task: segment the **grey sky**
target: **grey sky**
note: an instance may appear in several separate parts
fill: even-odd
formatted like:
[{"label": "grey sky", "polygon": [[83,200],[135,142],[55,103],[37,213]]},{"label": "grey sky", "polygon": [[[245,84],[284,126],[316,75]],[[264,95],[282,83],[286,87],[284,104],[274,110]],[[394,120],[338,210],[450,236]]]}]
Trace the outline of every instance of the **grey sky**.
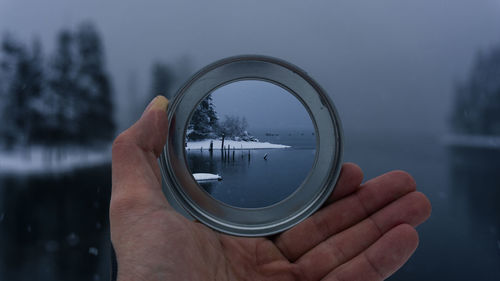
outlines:
[{"label": "grey sky", "polygon": [[105,39],[109,70],[113,76],[119,110],[118,115],[122,127],[130,122],[128,89],[131,73],[136,74],[138,92],[148,92],[150,65],[156,59],[172,61],[183,55],[192,56],[192,66],[195,70],[218,59],[236,54],[253,53],[275,56],[289,61],[304,69],[324,87],[336,104],[347,132],[362,131],[429,131],[433,133],[444,132],[452,98],[453,81],[464,77],[476,52],[500,42],[500,1],[494,0],[352,1],[260,1],[189,1],[99,1],[95,0],[81,1],[53,0],[38,1],[0,0],[0,31],[9,30],[25,41],[36,35],[40,35],[46,51],[52,51],[56,32],[63,27],[73,27],[83,20],[94,20]]},{"label": "grey sky", "polygon": [[307,129],[314,132],[312,122],[307,112],[298,99],[297,99],[285,89],[271,83],[262,81],[250,81],[237,81],[216,89],[212,94],[215,109],[221,119],[224,120],[224,115],[245,117],[248,123],[250,132],[255,129]]}]

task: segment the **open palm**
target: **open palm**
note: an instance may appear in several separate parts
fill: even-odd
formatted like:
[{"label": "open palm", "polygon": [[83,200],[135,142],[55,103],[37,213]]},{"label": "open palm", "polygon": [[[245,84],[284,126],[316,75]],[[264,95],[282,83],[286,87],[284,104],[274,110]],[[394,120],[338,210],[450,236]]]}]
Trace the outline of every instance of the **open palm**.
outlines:
[{"label": "open palm", "polygon": [[246,238],[224,235],[183,217],[170,207],[161,190],[161,177],[157,159],[164,145],[168,126],[165,111],[168,102],[162,97],[157,97],[152,102],[139,121],[117,138],[113,146],[113,185],[110,209],[111,237],[118,259],[118,280],[131,280],[384,280],[403,265],[417,247],[418,237],[414,227],[427,219],[430,213],[430,204],[426,197],[417,191],[413,180],[407,173],[398,171],[385,174],[362,184],[362,172],[355,164],[344,164],[334,192],[320,211],[293,228],[275,237],[261,238]]}]

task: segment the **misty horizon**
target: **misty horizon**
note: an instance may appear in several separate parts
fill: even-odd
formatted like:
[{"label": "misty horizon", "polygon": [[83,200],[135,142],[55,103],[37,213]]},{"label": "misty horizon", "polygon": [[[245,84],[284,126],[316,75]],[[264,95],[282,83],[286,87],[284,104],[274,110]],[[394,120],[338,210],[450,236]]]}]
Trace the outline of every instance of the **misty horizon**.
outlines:
[{"label": "misty horizon", "polygon": [[227,116],[233,116],[244,117],[248,123],[248,130],[264,130],[268,129],[277,130],[309,130],[314,131],[313,125],[308,113],[299,100],[286,90],[278,86],[268,82],[255,80],[246,80],[231,83],[223,86],[213,91],[211,95],[213,100],[214,108],[217,113],[219,120],[223,120]]},{"label": "misty horizon", "polygon": [[224,57],[245,53],[275,56],[297,65],[309,73],[328,93],[338,109],[345,132],[429,133],[441,135],[449,131],[449,119],[455,84],[467,76],[472,62],[478,52],[500,42],[500,4],[496,1],[455,1],[453,5],[435,5],[428,1],[402,4],[398,1],[389,1],[382,5],[368,1],[363,2],[311,3],[305,5],[300,1],[291,1],[266,3],[266,10],[254,3],[225,1],[193,5],[183,2],[138,3],[133,1],[121,2],[117,11],[115,2],[87,1],[83,3],[71,3],[60,0],[42,2],[4,1],[0,4],[0,33],[10,32],[25,42],[30,42],[35,37],[40,37],[45,54],[53,51],[56,34],[63,28],[71,28],[83,21],[93,21],[103,36],[108,69],[114,86],[115,116],[120,131],[127,127],[139,117],[142,109],[132,109],[131,105],[136,105],[149,98],[151,65],[158,60],[164,61],[177,68],[186,68],[185,73],[193,73],[205,65]]}]

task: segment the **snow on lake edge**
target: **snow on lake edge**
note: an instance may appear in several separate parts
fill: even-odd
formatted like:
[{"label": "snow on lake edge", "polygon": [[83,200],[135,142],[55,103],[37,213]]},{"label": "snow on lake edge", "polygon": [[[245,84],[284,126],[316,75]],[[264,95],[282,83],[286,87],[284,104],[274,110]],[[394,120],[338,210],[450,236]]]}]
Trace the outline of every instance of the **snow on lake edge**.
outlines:
[{"label": "snow on lake edge", "polygon": [[221,176],[217,174],[203,173],[194,173],[192,174],[196,181],[201,181],[218,180],[222,180],[222,178]]},{"label": "snow on lake edge", "polygon": [[465,147],[478,148],[483,148],[500,149],[500,135],[468,135],[448,134],[441,137],[441,141],[444,145],[449,146]]},{"label": "snow on lake edge", "polygon": [[[111,162],[111,150],[109,146],[102,149],[71,149],[61,155],[60,159],[57,159],[57,152],[53,150],[49,150],[42,147],[37,147],[31,148],[29,154],[20,150],[8,151],[0,150],[0,174],[11,173],[25,173],[29,174],[46,173],[63,173],[73,170],[77,168],[90,167]],[[49,155],[52,160],[47,160]]]},{"label": "snow on lake edge", "polygon": [[[231,149],[237,149],[235,150],[244,149],[265,149],[286,148],[290,148],[291,146],[279,144],[274,144],[267,142],[240,141],[230,140],[224,140],[224,145],[225,149],[229,145]],[[220,150],[222,142],[221,140],[212,140],[206,139],[208,140],[196,141],[191,141],[187,142],[186,149],[190,150],[191,149],[210,149],[210,142],[213,141],[213,150]]]}]

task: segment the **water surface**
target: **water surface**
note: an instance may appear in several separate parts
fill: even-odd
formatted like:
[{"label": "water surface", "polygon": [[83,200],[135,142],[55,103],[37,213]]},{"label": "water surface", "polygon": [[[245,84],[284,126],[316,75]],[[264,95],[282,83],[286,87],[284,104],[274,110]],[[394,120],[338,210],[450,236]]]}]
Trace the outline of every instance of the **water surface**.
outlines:
[{"label": "water surface", "polygon": [[[382,135],[372,136],[347,134],[346,138],[345,160],[358,163],[362,168],[367,179],[394,169],[403,169],[411,173],[415,178],[419,189],[429,197],[433,206],[432,217],[418,229],[421,243],[415,254],[404,267],[388,280],[461,280],[500,280],[500,150],[449,149],[439,143],[439,137],[426,135]],[[18,175],[0,174],[0,280],[49,280],[53,281],[74,280],[109,280],[110,260],[109,254],[108,207],[111,183],[109,166],[99,166],[60,174]],[[274,140],[270,142],[287,144],[284,135],[280,133],[281,142]],[[271,153],[267,166],[278,158]],[[255,154],[254,163],[263,159]],[[262,190],[267,195],[275,189]]]}]

